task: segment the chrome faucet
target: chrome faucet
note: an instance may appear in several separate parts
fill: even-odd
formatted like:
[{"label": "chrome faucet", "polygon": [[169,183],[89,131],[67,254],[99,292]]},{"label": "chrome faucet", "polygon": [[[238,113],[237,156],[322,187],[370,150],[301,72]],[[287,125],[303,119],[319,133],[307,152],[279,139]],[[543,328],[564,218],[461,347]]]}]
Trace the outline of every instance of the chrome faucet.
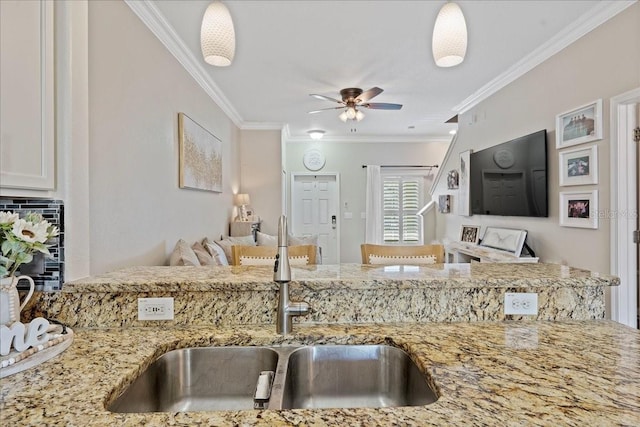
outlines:
[{"label": "chrome faucet", "polygon": [[291,333],[292,329],[292,317],[305,315],[309,313],[310,307],[307,302],[292,302],[289,298],[289,283],[291,280],[291,270],[288,255],[288,238],[286,217],[283,214],[280,218],[278,228],[278,251],[276,257],[274,268],[274,281],[279,284],[279,297],[277,309],[276,328],[277,333],[283,335]]}]

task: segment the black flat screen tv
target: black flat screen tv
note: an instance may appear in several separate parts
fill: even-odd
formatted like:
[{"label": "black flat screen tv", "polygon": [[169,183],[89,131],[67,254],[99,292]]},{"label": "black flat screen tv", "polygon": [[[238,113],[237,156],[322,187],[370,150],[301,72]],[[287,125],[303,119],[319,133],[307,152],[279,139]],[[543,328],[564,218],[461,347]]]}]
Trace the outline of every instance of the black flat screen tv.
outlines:
[{"label": "black flat screen tv", "polygon": [[536,217],[548,217],[547,158],[547,145],[546,130],[542,130],[492,147],[471,153],[470,159],[469,184],[471,214]]}]

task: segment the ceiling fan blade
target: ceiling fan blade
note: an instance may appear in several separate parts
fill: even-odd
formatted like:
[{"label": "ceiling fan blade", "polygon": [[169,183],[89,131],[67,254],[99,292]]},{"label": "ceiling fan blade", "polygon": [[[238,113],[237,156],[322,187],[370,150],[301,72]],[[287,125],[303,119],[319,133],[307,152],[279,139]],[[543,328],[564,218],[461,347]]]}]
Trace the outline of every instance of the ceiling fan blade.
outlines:
[{"label": "ceiling fan blade", "polygon": [[402,108],[402,104],[384,103],[365,103],[367,104],[362,104],[359,106],[371,109],[390,110],[399,110]]},{"label": "ceiling fan blade", "polygon": [[319,110],[309,111],[308,114],[313,114],[318,113],[329,110],[344,109],[345,107],[343,106],[339,106],[341,107],[332,107],[320,109]]},{"label": "ceiling fan blade", "polygon": [[340,100],[322,95],[316,94],[311,94],[309,95],[318,99],[325,100],[342,104],[344,104],[344,102]]},{"label": "ceiling fan blade", "polygon": [[382,89],[378,87],[374,87],[359,95],[355,100],[356,103],[361,103],[366,102],[371,99],[383,92],[383,89]]}]

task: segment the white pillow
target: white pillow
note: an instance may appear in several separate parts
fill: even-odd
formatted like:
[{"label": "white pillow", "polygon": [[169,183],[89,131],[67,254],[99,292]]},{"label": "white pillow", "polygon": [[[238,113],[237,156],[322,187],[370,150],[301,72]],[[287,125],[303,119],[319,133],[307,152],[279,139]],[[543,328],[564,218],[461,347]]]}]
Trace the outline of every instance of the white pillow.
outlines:
[{"label": "white pillow", "polygon": [[277,236],[274,236],[263,233],[258,231],[257,234],[257,245],[260,246],[277,246],[278,242]]},{"label": "white pillow", "polygon": [[217,265],[229,266],[228,260],[224,251],[222,247],[221,247],[213,241],[209,241],[207,237],[203,241],[204,246],[211,255]]},{"label": "white pillow", "polygon": [[199,266],[201,265],[195,253],[189,244],[185,240],[181,239],[177,242],[168,262],[170,266]]},{"label": "white pillow", "polygon": [[369,263],[379,265],[409,265],[432,264],[436,264],[437,259],[435,255],[415,256],[384,256],[369,254]]},{"label": "white pillow", "polygon": [[299,245],[313,245],[318,246],[318,235],[300,236],[295,236],[289,235],[289,244],[290,246]]}]

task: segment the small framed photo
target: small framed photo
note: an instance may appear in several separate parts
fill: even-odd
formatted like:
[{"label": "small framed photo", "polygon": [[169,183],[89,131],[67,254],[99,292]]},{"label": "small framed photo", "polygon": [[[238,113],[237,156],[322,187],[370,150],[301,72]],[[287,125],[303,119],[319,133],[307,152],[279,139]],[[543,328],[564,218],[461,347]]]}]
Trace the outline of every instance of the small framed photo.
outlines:
[{"label": "small framed photo", "polygon": [[589,228],[594,229],[598,229],[598,190],[590,191],[560,192],[559,196],[560,200],[560,225],[567,227]]},{"label": "small framed photo", "polygon": [[556,116],[556,148],[562,148],[594,141],[602,139],[602,98],[593,102],[560,114]]},{"label": "small framed photo", "polygon": [[559,152],[559,185],[563,186],[598,184],[598,169],[597,146],[592,144],[592,146],[578,149],[567,150]]},{"label": "small framed photo", "polygon": [[527,230],[493,227],[487,227],[482,241],[479,245],[509,252],[518,257],[519,257],[525,242],[527,234]]},{"label": "small framed photo", "polygon": [[467,243],[478,244],[480,232],[480,226],[468,225],[462,225],[461,230],[460,241]]},{"label": "small framed photo", "polygon": [[450,213],[451,205],[451,196],[449,195],[440,195],[439,198],[438,209],[440,213]]}]

